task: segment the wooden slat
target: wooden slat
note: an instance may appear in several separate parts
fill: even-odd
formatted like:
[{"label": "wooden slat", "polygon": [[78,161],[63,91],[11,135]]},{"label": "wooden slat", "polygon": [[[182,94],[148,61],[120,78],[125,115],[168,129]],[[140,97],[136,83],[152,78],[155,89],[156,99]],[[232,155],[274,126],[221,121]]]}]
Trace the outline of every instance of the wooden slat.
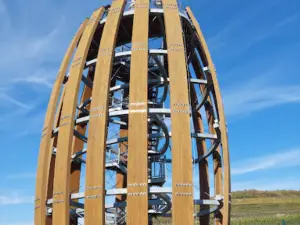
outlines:
[{"label": "wooden slat", "polygon": [[[70,190],[70,194],[74,193],[79,192],[80,188],[80,184],[81,172],[82,164],[78,162],[72,162],[71,165],[71,169]],[[76,154],[84,148],[84,142],[80,139],[74,136],[73,138],[72,151],[72,155]],[[81,97],[80,104],[84,103],[85,101],[91,97],[91,93],[92,91],[88,86],[84,86],[83,88],[83,92]],[[87,126],[85,125],[87,124],[80,124],[75,126],[75,128],[76,132],[81,133],[79,134],[85,135]],[[90,67],[88,72],[87,79],[91,82],[92,82],[91,78],[94,72],[94,67]],[[70,219],[70,225],[77,225],[78,223],[78,218],[75,217]],[[77,117],[82,113],[79,109],[77,115]],[[88,111],[91,105],[87,105],[86,108]],[[74,202],[78,202],[78,200],[73,200]],[[83,157],[78,157],[81,158]]]},{"label": "wooden slat", "polygon": [[58,137],[57,150],[55,168],[53,199],[53,225],[65,225],[69,224],[69,209],[70,187],[70,167],[72,147],[74,124],[74,120],[76,109],[79,88],[83,71],[91,42],[95,31],[102,15],[105,9],[101,8],[94,12],[87,25],[82,37],[70,68],[70,76],[69,78],[65,96],[60,123],[60,127]]},{"label": "wooden slat", "polygon": [[192,152],[190,130],[189,103],[188,91],[187,70],[185,54],[185,49],[183,41],[181,24],[177,2],[176,0],[163,0],[164,16],[166,30],[166,34],[168,50],[168,60],[170,84],[171,125],[172,129],[172,219],[173,225],[181,225],[183,224],[190,225],[194,224],[193,211],[193,189],[192,166]]},{"label": "wooden slat", "polygon": [[[215,195],[219,195],[223,196],[222,179],[222,163],[220,155],[220,148],[219,146],[213,155],[214,163],[214,181]],[[212,105],[212,101],[210,96],[208,96],[207,101],[204,105],[204,106],[206,113],[207,122],[208,124],[210,133],[214,134],[216,133],[214,127],[213,127],[215,119],[214,117],[214,113]],[[192,65],[194,69],[197,79],[205,79],[204,73],[198,60],[198,57],[195,56],[192,60]],[[220,225],[222,221],[222,216],[220,211],[219,211],[215,213],[215,225]],[[203,94],[205,92],[205,88],[201,85],[200,84],[200,89]],[[202,122],[198,120],[199,123]],[[203,192],[205,191],[204,189]]]},{"label": "wooden slat", "polygon": [[48,105],[42,135],[42,139],[40,145],[40,150],[37,171],[36,187],[35,208],[35,217],[34,221],[35,225],[45,225],[47,217],[45,204],[47,196],[49,168],[50,168],[51,158],[52,149],[50,147],[52,131],[52,127],[54,123],[55,112],[61,88],[64,78],[66,72],[73,53],[85,27],[88,20],[85,20],[80,27],[77,32],[72,41],[66,53],[62,63],[56,80],[54,84],[53,88]]},{"label": "wooden slat", "polygon": [[137,0],[135,3],[135,10],[133,26],[131,63],[130,80],[130,87],[129,92],[130,96],[129,117],[128,171],[127,196],[127,225],[148,225],[148,144],[148,140],[147,136],[148,132],[148,124],[147,120],[148,116],[148,46],[149,8],[149,0]]},{"label": "wooden slat", "polygon": [[[223,196],[223,191],[222,184],[223,179],[222,178],[222,161],[220,153],[220,145],[213,154],[214,168],[214,181],[215,195],[219,195]],[[214,119],[214,114],[211,100],[209,98],[205,108],[206,112],[206,116],[208,120],[208,124],[210,133],[215,134],[216,134],[215,130],[213,126],[215,118]],[[222,215],[221,211],[215,213],[214,218],[215,216],[215,225],[221,225],[222,223]]]},{"label": "wooden slat", "polygon": [[[126,188],[127,186],[127,175],[122,173],[122,172],[117,171],[116,176],[116,188]],[[123,153],[127,151],[128,142],[120,142],[119,145],[120,153]],[[119,136],[121,137],[119,138],[128,137],[128,128],[121,127]],[[116,202],[121,202],[126,200],[126,195],[116,195]]]},{"label": "wooden slat", "polygon": [[121,17],[125,4],[125,0],[115,0],[112,4],[107,17],[100,44],[94,80],[90,113],[90,120],[88,134],[88,146],[86,162],[85,207],[85,225],[105,225],[105,159],[106,145],[108,110],[108,103],[110,82],[115,45]]},{"label": "wooden slat", "polygon": [[[206,159],[202,160],[204,161],[199,162],[198,166],[199,168],[199,175],[200,199],[210,199],[209,175],[208,164],[208,163]],[[202,117],[200,111],[197,111],[192,113],[193,122],[195,131],[195,133],[204,133],[204,127]],[[205,140],[198,139],[196,140],[197,152],[198,158],[199,158],[205,154],[207,150],[207,148]],[[194,105],[198,105],[197,93],[196,92],[194,86],[191,86],[190,94],[191,96],[191,102],[196,104]],[[200,225],[208,225],[210,221],[210,215],[208,214],[203,216],[199,218],[199,221]],[[209,209],[209,206],[205,205],[204,206],[200,206],[200,210],[205,210]]]},{"label": "wooden slat", "polygon": [[190,8],[187,6],[186,10],[195,28],[200,42],[201,50],[205,55],[204,66],[207,66],[212,77],[213,85],[216,99],[215,99],[218,111],[220,127],[221,135],[221,140],[223,159],[224,165],[223,163],[224,171],[224,196],[222,212],[223,218],[222,224],[230,224],[231,197],[231,190],[230,167],[230,162],[228,144],[227,130],[225,118],[223,105],[219,85],[217,79],[216,71],[209,51],[203,34],[199,25]]},{"label": "wooden slat", "polygon": [[[71,167],[71,171],[70,192],[72,193],[79,192],[80,182],[81,167],[81,163],[73,163]],[[84,142],[76,137],[74,135],[73,139],[72,150],[72,155],[77,153],[82,150],[84,146]],[[84,86],[83,91],[83,93],[81,97],[80,104],[84,103],[85,101],[91,97],[92,90],[87,86]],[[83,135],[85,135],[86,131],[86,125],[85,125],[80,124],[75,127],[75,130],[79,133]],[[88,72],[87,79],[87,80],[92,81],[91,78],[93,76],[94,72],[94,67],[90,67]],[[85,108],[88,110],[90,109],[90,104]],[[77,114],[79,116],[82,112],[79,110]]]},{"label": "wooden slat", "polygon": [[[46,199],[51,199],[53,196],[53,182],[54,178],[55,162],[55,156],[53,153],[53,148],[56,148],[57,142],[57,136],[51,139],[51,144],[50,144],[48,152],[50,161],[48,164],[49,165],[49,169],[46,171],[49,171],[47,175],[46,174],[47,182],[47,195]],[[61,112],[63,104],[64,94],[65,96],[66,85],[63,86],[62,94],[60,98],[59,102],[55,116],[54,123],[54,127],[58,127],[59,125]],[[47,216],[46,223],[48,225],[52,225],[52,216]]]}]

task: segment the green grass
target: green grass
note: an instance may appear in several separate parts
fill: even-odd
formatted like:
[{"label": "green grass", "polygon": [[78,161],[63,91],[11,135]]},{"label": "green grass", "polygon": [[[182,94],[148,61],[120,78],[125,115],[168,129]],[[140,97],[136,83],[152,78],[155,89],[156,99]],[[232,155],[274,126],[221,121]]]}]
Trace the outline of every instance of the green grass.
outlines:
[{"label": "green grass", "polygon": [[[300,223],[300,214],[292,215],[294,214],[288,215],[284,215],[276,214],[278,215],[262,216],[247,218],[232,218],[231,221],[231,225],[284,225],[282,224],[291,225],[299,225]],[[285,221],[285,223],[282,222]]]},{"label": "green grass", "polygon": [[244,191],[233,192],[232,198],[232,213],[231,217],[232,225],[268,225],[285,224],[281,222],[284,221],[286,225],[300,225],[300,191],[267,191],[248,190]]},{"label": "green grass", "polygon": [[[267,191],[247,190],[242,191],[232,192],[232,202],[231,225],[284,225],[300,225],[300,191]],[[154,220],[154,224],[162,224],[167,225],[171,224],[171,219],[167,218],[160,218],[159,222]],[[196,220],[194,224],[199,224]],[[213,222],[210,224],[214,224]]]}]

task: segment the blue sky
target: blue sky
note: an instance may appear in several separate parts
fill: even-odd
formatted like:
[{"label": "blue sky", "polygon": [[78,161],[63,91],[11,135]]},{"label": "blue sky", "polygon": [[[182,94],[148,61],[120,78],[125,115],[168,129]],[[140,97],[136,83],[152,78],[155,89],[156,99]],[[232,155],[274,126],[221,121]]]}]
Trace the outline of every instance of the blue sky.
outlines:
[{"label": "blue sky", "polygon": [[[300,189],[300,153],[299,134],[300,94],[299,63],[300,41],[300,2],[296,0],[259,0],[250,1],[230,0],[226,1],[206,0],[185,0],[183,4],[191,6],[202,28],[212,53],[213,59],[217,68],[228,123],[232,169],[232,190],[253,188],[262,189]],[[109,1],[51,0],[0,0],[0,74],[1,78],[0,89],[0,138],[2,159],[0,166],[0,224],[11,225],[33,225],[33,206],[32,201],[34,194],[35,174],[41,130],[52,84],[65,51],[73,35],[83,19],[91,14],[93,10]]]}]

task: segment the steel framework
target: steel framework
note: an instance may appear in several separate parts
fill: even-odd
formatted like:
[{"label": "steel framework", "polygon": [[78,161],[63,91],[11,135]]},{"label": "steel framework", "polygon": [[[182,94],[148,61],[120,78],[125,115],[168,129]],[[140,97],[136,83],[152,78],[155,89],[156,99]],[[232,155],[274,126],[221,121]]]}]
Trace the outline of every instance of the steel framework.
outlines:
[{"label": "steel framework", "polygon": [[92,16],[83,22],[73,39],[63,61],[53,88],[42,133],[37,173],[35,208],[35,225],[75,225],[80,224],[91,225],[118,224],[140,225],[165,223],[193,225],[198,221],[201,225],[216,224],[230,225],[230,167],[225,117],[216,72],[201,29],[190,8],[183,9],[176,0],[137,0],[129,2],[122,0],[114,0],[112,5],[102,7],[93,12]]}]

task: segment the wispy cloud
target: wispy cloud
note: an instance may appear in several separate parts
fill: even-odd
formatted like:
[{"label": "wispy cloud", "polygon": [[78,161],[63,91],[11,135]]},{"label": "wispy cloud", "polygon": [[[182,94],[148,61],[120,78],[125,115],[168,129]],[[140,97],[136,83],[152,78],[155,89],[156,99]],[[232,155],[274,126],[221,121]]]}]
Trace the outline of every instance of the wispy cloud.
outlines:
[{"label": "wispy cloud", "polygon": [[[244,174],[257,171],[264,170],[276,167],[277,168],[287,167],[300,166],[300,147],[299,149],[295,149],[273,153],[254,158],[252,158],[245,160],[239,161],[235,163],[233,163],[232,169],[231,171],[232,175],[237,175]],[[281,163],[283,162],[289,162],[287,163]]]},{"label": "wispy cloud", "polygon": [[239,181],[235,182],[232,182],[232,191],[245,190],[253,189],[260,190],[270,190],[268,191],[275,190],[300,190],[300,182],[299,177],[294,177],[290,176],[292,177],[287,177],[280,179],[276,178],[278,177],[272,178],[263,178],[252,180],[240,182]]},{"label": "wispy cloud", "polygon": [[298,13],[286,17],[279,21],[278,21],[272,26],[267,29],[265,29],[257,35],[252,37],[244,47],[244,51],[258,43],[263,41],[276,34],[280,32],[282,28],[283,28],[291,23],[295,22],[299,17],[299,13]]},{"label": "wispy cloud", "polygon": [[55,79],[55,75],[57,70],[41,68],[37,70],[32,74],[32,75],[24,77],[15,78],[12,82],[18,84],[18,83],[25,84],[31,84],[37,86],[41,85],[42,86],[44,87],[45,86],[52,89],[53,81]]},{"label": "wispy cloud", "polygon": [[225,107],[226,112],[227,116],[248,115],[253,112],[276,106],[289,103],[300,103],[300,85],[275,85],[267,82],[262,79],[256,79],[237,84],[233,86],[224,89],[223,94],[223,99]]},{"label": "wispy cloud", "polygon": [[28,173],[23,173],[11,174],[6,177],[7,179],[11,180],[15,180],[30,179],[34,179],[36,177],[36,173],[32,172],[26,172]]},{"label": "wispy cloud", "polygon": [[30,109],[30,106],[16,99],[15,99],[12,97],[4,93],[0,93],[0,99],[3,100],[4,100],[15,105],[24,109]]},{"label": "wispy cloud", "polygon": [[[261,7],[246,11],[244,14],[236,15],[235,18],[228,22],[224,28],[219,30],[216,34],[208,38],[208,41],[210,48],[213,52],[217,50],[219,54],[226,53],[235,56],[239,55],[245,52],[250,48],[278,34],[281,34],[283,29],[293,23],[297,21],[300,17],[299,13],[290,14],[286,17],[282,16],[278,17],[276,21],[272,21],[271,24],[265,25],[265,27],[262,23],[259,27],[257,24],[258,23],[257,18],[259,18],[266,13],[266,10],[270,10],[274,5],[274,3],[266,4]],[[255,35],[249,35],[249,32],[255,33]],[[228,47],[228,52],[223,50]]]},{"label": "wispy cloud", "polygon": [[19,222],[15,223],[6,223],[6,225],[34,225],[34,223],[32,222]]},{"label": "wispy cloud", "polygon": [[[4,81],[0,85],[0,106],[2,107],[1,116],[1,130],[11,131],[12,136],[21,136],[32,133],[33,129],[39,132],[44,116],[44,107],[41,111],[41,106],[47,101],[49,92],[58,69],[57,61],[59,62],[65,47],[66,40],[69,40],[70,35],[66,38],[65,19],[58,10],[51,10],[56,4],[40,3],[36,2],[32,8],[32,15],[40,13],[44,7],[49,9],[44,13],[55,14],[55,19],[48,21],[41,21],[37,22],[35,17],[32,23],[28,23],[33,16],[26,14],[18,13],[16,20],[22,22],[15,24],[9,19],[16,17],[13,13],[15,9],[7,8],[12,5],[4,5],[5,1],[0,0],[0,59],[1,57],[0,66],[1,70],[0,79]],[[22,7],[23,3],[19,3],[14,7]],[[17,125],[22,124],[22,129]],[[32,4],[32,1],[27,4]],[[38,8],[35,4],[39,5]]]},{"label": "wispy cloud", "polygon": [[28,196],[12,195],[0,195],[0,205],[16,205],[25,204],[29,204],[33,203],[34,197],[32,196]]}]

